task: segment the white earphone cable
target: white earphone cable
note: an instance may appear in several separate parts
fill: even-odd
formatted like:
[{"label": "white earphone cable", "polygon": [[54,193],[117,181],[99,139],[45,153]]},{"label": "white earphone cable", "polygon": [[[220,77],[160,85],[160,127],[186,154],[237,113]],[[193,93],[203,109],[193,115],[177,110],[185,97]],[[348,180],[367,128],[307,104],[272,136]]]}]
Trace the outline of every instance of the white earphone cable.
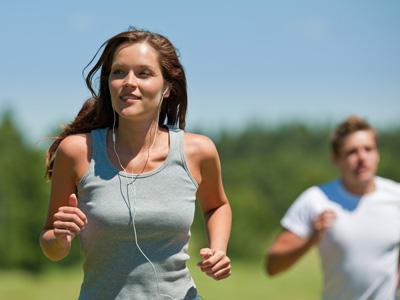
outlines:
[{"label": "white earphone cable", "polygon": [[[116,149],[116,137],[115,133],[116,115],[114,108],[113,111],[113,122],[112,133],[113,151],[121,168],[125,173],[130,175],[131,181],[126,185],[131,188],[133,199],[133,208],[132,225],[134,233],[135,244],[137,248],[143,256],[148,262],[151,266],[155,275],[156,279],[157,291],[158,296],[164,296],[170,299],[174,300],[174,298],[167,294],[163,294],[160,292],[159,279],[158,273],[154,264],[153,263],[144,252],[140,246],[138,241],[138,237],[135,223],[136,209],[136,189],[135,182],[140,174],[142,174],[145,169],[149,159],[150,155],[150,150],[154,145],[156,140],[158,128],[159,114],[160,107],[163,100],[164,92],[161,99],[157,113],[157,119],[154,125],[155,128],[153,136],[153,140],[147,151],[147,157],[145,163],[141,172],[136,174],[132,172],[130,173],[124,168],[122,164],[119,156]],[[127,199],[130,204],[129,189],[127,189]]]}]

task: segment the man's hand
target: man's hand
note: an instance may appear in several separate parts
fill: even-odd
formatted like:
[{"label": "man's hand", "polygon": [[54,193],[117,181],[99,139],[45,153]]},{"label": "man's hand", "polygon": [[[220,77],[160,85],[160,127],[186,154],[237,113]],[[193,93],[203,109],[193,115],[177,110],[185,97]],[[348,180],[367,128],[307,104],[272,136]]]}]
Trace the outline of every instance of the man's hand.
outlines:
[{"label": "man's hand", "polygon": [[310,240],[314,243],[312,244],[317,244],[321,239],[324,233],[333,226],[334,223],[336,218],[336,213],[331,209],[327,209],[317,216],[313,223],[313,232],[310,238]]}]

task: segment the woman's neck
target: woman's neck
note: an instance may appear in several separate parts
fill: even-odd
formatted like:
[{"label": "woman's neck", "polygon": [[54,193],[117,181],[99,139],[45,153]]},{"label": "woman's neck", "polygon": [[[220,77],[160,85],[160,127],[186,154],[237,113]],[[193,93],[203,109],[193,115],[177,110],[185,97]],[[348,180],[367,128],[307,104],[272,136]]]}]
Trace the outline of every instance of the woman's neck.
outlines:
[{"label": "woman's neck", "polygon": [[121,150],[138,153],[142,150],[149,149],[154,145],[155,141],[157,135],[159,130],[155,120],[153,120],[146,122],[134,122],[126,120],[120,118],[118,128],[115,128],[115,134],[116,142]]}]

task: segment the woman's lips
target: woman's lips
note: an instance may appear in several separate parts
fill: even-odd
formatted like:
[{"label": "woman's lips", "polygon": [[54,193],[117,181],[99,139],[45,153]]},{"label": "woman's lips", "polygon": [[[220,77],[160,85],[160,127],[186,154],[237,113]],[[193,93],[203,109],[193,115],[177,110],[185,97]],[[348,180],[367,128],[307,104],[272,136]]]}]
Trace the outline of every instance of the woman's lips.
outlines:
[{"label": "woman's lips", "polygon": [[120,96],[120,100],[121,100],[126,103],[132,103],[136,101],[141,100],[141,97],[134,95],[128,95],[124,96]]}]

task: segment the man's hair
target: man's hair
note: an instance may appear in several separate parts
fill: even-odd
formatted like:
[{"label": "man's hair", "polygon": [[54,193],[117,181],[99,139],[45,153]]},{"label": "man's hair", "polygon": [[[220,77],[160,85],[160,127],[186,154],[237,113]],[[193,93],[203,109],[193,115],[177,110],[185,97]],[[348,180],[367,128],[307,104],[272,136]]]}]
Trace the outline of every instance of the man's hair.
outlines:
[{"label": "man's hair", "polygon": [[333,132],[331,136],[331,149],[334,155],[339,155],[344,139],[349,135],[355,132],[365,130],[372,131],[374,135],[376,143],[377,142],[376,133],[374,128],[365,120],[357,116],[349,116],[346,120],[339,124]]}]

